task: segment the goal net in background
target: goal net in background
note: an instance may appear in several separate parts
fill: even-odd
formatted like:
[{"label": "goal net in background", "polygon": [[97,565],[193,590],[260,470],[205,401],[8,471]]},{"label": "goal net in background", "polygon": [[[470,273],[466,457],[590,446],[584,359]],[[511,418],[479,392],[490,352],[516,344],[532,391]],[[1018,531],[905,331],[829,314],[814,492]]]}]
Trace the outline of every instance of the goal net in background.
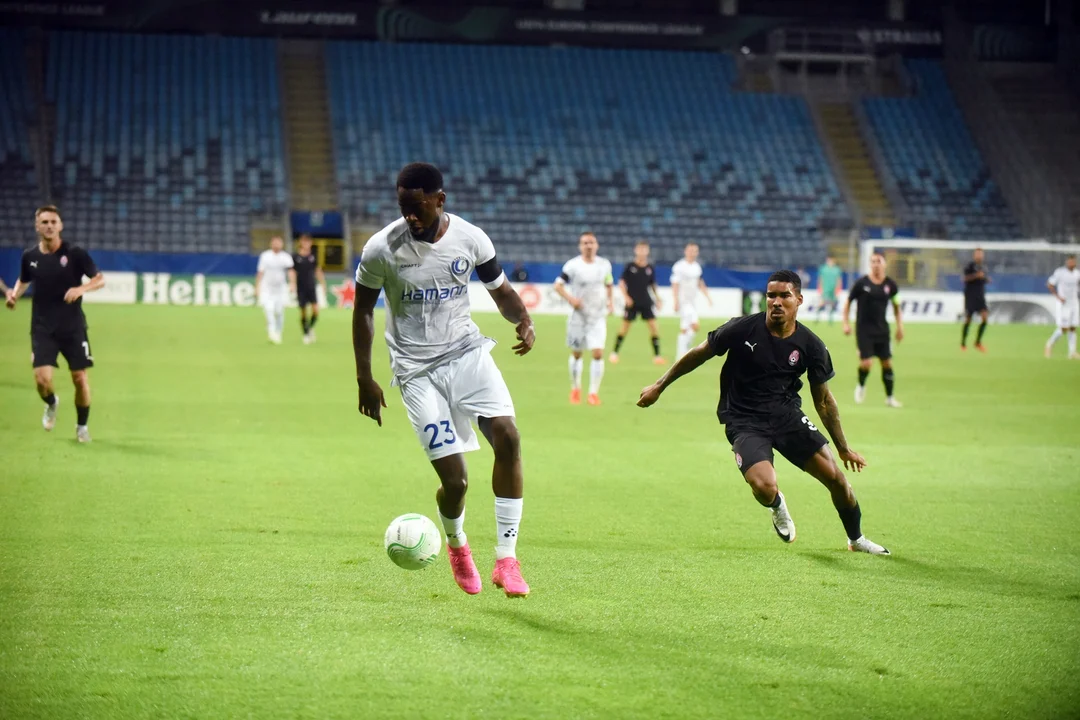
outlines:
[{"label": "goal net in background", "polygon": [[1051,243],[1042,240],[978,242],[912,239],[871,239],[860,242],[858,275],[869,272],[871,254],[881,252],[887,260],[887,274],[895,280],[900,289],[901,307],[907,319],[930,322],[954,322],[964,314],[962,273],[976,248],[982,248],[985,256],[983,264],[991,281],[986,288],[991,322],[1004,323],[1010,322],[1048,324],[1056,321],[1056,305],[1046,286],[1049,277],[1068,255],[1080,253],[1080,245]]}]

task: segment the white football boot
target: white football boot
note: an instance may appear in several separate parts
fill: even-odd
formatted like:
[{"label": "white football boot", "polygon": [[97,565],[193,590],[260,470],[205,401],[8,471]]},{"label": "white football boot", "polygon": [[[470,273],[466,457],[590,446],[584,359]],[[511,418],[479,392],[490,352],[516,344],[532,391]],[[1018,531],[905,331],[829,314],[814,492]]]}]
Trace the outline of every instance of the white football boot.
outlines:
[{"label": "white football boot", "polygon": [[855,552],[860,552],[877,555],[891,555],[890,551],[884,547],[875,543],[861,535],[855,542],[848,540],[848,550]]},{"label": "white football boot", "polygon": [[787,507],[783,494],[778,491],[778,496],[780,500],[780,505],[775,508],[769,508],[772,515],[772,522],[776,533],[784,543],[794,542],[796,538],[796,529]]}]

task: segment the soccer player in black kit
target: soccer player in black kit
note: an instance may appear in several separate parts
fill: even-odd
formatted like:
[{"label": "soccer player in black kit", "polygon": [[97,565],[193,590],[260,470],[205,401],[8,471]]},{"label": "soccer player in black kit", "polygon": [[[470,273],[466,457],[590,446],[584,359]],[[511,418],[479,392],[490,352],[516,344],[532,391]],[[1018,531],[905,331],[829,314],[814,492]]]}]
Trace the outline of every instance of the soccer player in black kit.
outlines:
[{"label": "soccer player in black kit", "polygon": [[808,375],[814,405],[845,467],[857,472],[867,465],[865,459],[849,447],[840,423],[837,404],[827,384],[834,375],[831,358],[822,340],[795,319],[802,301],[801,280],[796,273],[785,269],[771,274],[766,290],[767,311],[733,319],[709,334],[707,340],[680,358],[662,378],[642,391],[637,405],[644,408],[653,405],[669,385],[714,357],[728,355],[720,374],[719,418],[734,452],[736,463],[758,502],[771,511],[774,530],[784,543],[796,540],[796,529],[782,493],[778,491],[773,449],[826,486],[847,534],[849,550],[887,556],[890,551],[861,535],[861,509],[848,482],[829,449],[827,440],[801,408],[802,375]]},{"label": "soccer player in black kit", "polygon": [[619,352],[632,322],[639,316],[648,324],[654,357],[654,364],[661,365],[666,362],[660,355],[659,333],[654,309],[662,309],[657,293],[655,268],[649,261],[650,248],[647,242],[639,241],[634,248],[634,261],[626,265],[620,278],[619,285],[624,297],[625,307],[623,322],[617,337],[613,351],[609,357],[609,362],[614,364],[619,362]]},{"label": "soccer player in black kit", "polygon": [[[32,361],[37,390],[45,405],[42,423],[46,431],[52,430],[55,424],[58,402],[53,386],[53,368],[58,366],[58,355],[63,355],[67,362],[75,389],[75,403],[77,415],[76,439],[83,443],[91,441],[87,426],[89,416],[91,395],[87,371],[93,364],[85,317],[81,307],[82,295],[105,286],[104,278],[89,255],[81,248],[70,245],[61,239],[63,225],[58,209],[53,206],[44,206],[35,211],[35,223],[39,241],[35,247],[25,251],[22,257],[20,274],[15,288],[6,292],[6,306],[13,310],[18,300],[33,282],[31,329]],[[91,279],[83,284],[83,276]]]},{"label": "soccer player in black kit", "polygon": [[904,335],[901,308],[897,299],[898,289],[896,282],[885,274],[886,260],[882,254],[874,253],[871,257],[869,274],[858,279],[852,286],[843,308],[843,331],[846,336],[852,333],[849,321],[851,301],[857,302],[856,337],[860,360],[855,398],[857,405],[865,400],[866,383],[874,357],[879,359],[882,370],[882,378],[886,393],[885,405],[898,409],[903,406],[894,396],[895,382],[892,361],[889,324],[887,318],[888,305],[893,305],[896,322],[896,341],[900,342]]},{"label": "soccer player in black kit", "polygon": [[966,351],[967,337],[973,314],[980,314],[981,322],[977,332],[975,348],[982,352],[986,352],[982,340],[988,319],[988,307],[986,299],[986,285],[991,281],[983,266],[984,254],[982,248],[976,248],[973,253],[973,259],[963,270],[965,309],[965,318],[962,330],[961,350]]},{"label": "soccer player in black kit", "polygon": [[[317,257],[312,251],[312,240],[310,235],[304,234],[299,237],[298,252],[293,255],[294,269],[296,276],[296,289],[302,324],[304,344],[315,343],[314,327],[318,319],[319,309],[316,284],[321,285],[325,296],[326,292],[325,276],[322,269],[318,264]],[[310,306],[310,319],[307,313]]]}]

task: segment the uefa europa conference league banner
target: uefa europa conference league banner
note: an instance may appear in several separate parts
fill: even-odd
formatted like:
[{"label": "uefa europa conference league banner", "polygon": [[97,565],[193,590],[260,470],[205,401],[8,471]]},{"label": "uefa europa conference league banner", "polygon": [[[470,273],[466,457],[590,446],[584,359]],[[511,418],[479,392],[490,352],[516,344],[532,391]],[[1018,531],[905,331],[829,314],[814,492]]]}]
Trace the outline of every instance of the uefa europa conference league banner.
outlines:
[{"label": "uefa europa conference league banner", "polygon": [[[142,304],[251,307],[256,304],[254,283],[251,277],[234,277],[105,271],[106,287],[84,297],[87,303]],[[988,293],[991,322],[1000,323],[1050,324],[1056,322],[1056,301],[1048,294],[1016,294]],[[959,292],[908,290],[899,295],[906,322],[955,322],[964,312],[963,294]],[[531,313],[565,315],[570,308],[549,283],[514,283]],[[701,297],[697,304],[701,318],[727,318],[743,314],[744,292],[736,288],[711,288],[712,307]],[[324,297],[319,289],[320,306],[351,308],[355,289],[351,278],[328,278],[328,294]],[[497,312],[497,307],[481,283],[470,283],[469,295],[472,308],[479,312]],[[675,316],[670,287],[661,287],[658,292],[663,306],[659,316]],[[817,313],[817,292],[811,291],[805,294],[805,302],[801,312],[805,319]],[[622,314],[624,303],[617,287],[613,293],[616,313]],[[750,307],[759,307],[761,294],[752,291]]]}]

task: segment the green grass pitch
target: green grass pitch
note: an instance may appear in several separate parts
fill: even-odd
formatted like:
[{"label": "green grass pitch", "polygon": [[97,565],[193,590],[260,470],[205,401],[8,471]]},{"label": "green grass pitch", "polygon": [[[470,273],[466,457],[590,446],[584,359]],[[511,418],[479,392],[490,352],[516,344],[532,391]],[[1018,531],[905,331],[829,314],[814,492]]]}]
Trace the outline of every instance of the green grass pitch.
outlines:
[{"label": "green grass pitch", "polygon": [[[466,525],[486,588],[469,598],[454,586],[445,558],[422,572],[399,571],[384,555],[381,536],[391,518],[409,511],[435,515],[435,479],[389,380],[384,342],[378,340],[374,357],[389,405],[382,429],[357,414],[348,313],[325,312],[316,346],[301,346],[295,311],[290,311],[283,347],[266,344],[262,313],[255,308],[88,307],[95,367],[91,446],[76,445],[70,380],[57,374],[62,407],[56,431],[43,433],[29,366],[28,306],[0,317],[0,718],[487,717],[1076,718],[1080,704],[1080,540],[1074,527],[1080,502],[1080,362],[1041,358],[1047,327],[990,327],[988,355],[959,354],[957,326],[912,325],[896,353],[898,410],[886,409],[876,367],[864,406],[853,406],[854,346],[835,326],[818,327],[838,365],[834,387],[849,440],[871,463],[853,482],[863,507],[866,534],[894,550],[891,559],[851,554],[825,489],[778,457],[778,473],[799,530],[796,544],[783,546],[741,480],[715,417],[719,359],[678,383],[648,412],[634,407],[639,389],[655,378],[644,325],[634,326],[619,366],[608,366],[599,407],[568,407],[563,317],[539,317],[537,350],[525,359],[511,356],[512,328],[493,315],[478,320],[502,344],[494,351],[517,403],[526,467],[526,499],[519,553],[532,596],[510,601],[489,584],[495,538],[488,447],[468,457],[472,474]],[[674,323],[663,322],[665,351],[674,348]]]}]

